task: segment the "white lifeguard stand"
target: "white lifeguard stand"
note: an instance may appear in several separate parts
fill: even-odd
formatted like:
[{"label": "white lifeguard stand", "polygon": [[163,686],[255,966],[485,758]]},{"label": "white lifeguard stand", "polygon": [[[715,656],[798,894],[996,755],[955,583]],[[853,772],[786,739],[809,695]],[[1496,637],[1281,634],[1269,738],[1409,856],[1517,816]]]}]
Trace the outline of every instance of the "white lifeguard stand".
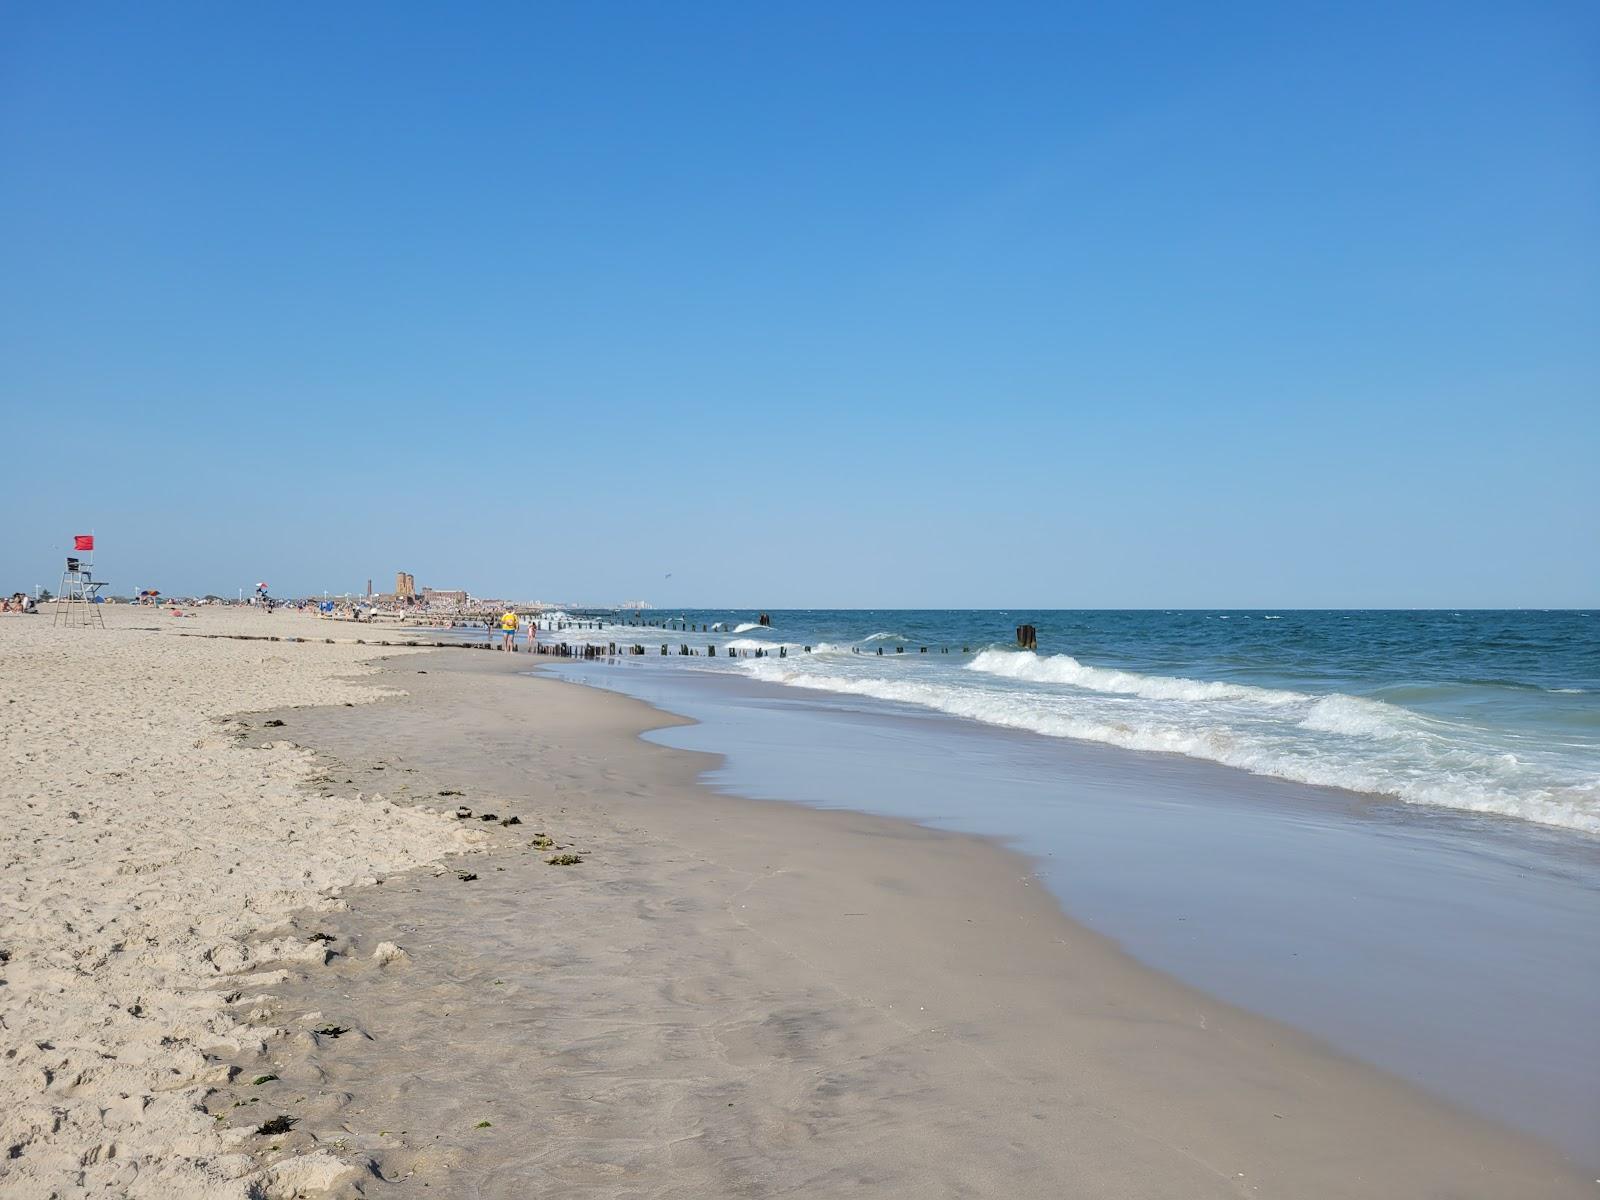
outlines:
[{"label": "white lifeguard stand", "polygon": [[86,566],[77,557],[68,557],[56,601],[53,625],[63,625],[82,628],[94,626],[105,629],[98,593],[107,583],[92,578],[92,563]]}]

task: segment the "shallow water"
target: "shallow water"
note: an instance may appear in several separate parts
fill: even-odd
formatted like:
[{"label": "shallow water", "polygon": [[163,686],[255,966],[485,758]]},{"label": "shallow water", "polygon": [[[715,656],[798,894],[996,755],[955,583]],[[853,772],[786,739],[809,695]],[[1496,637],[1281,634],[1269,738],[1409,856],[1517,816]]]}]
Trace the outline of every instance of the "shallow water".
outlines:
[{"label": "shallow water", "polygon": [[[609,613],[605,630],[555,629],[552,638],[642,644],[656,657],[662,644],[697,652],[684,663],[694,669],[926,708],[1002,728],[1181,755],[1297,782],[1333,786],[1422,805],[1496,814],[1600,835],[1600,621],[1587,612],[1289,611],[1285,612],[773,611],[770,626],[758,625],[752,612],[697,610],[628,616],[674,627],[622,625]],[[1016,653],[1013,632],[1022,623],[1039,628],[1039,653]]]},{"label": "shallow water", "polygon": [[1285,1021],[1448,1098],[1551,1140],[1584,1164],[1600,1165],[1600,1028],[1593,1017],[1600,990],[1600,841],[1583,834],[1520,821],[1419,806],[1242,772],[1213,763],[1007,729],[908,704],[765,682],[739,671],[708,673],[698,659],[646,657],[607,663],[557,662],[553,668],[568,678],[624,692],[701,722],[649,735],[665,744],[720,753],[726,760],[708,782],[740,795],[875,812],[1002,838],[1040,860],[1040,873],[1071,915],[1116,940],[1138,958],[1236,1004]]}]

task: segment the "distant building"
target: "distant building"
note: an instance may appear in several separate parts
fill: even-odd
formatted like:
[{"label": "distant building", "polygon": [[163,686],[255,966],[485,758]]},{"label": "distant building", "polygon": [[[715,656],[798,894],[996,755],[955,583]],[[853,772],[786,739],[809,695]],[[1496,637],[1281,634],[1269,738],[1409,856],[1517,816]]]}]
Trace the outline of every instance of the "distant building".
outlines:
[{"label": "distant building", "polygon": [[422,592],[422,602],[429,607],[463,608],[469,603],[469,597],[467,591],[463,589],[437,589],[425,587]]},{"label": "distant building", "polygon": [[416,593],[414,576],[405,572],[397,572],[396,579],[395,595],[397,599],[406,600],[414,599]]}]

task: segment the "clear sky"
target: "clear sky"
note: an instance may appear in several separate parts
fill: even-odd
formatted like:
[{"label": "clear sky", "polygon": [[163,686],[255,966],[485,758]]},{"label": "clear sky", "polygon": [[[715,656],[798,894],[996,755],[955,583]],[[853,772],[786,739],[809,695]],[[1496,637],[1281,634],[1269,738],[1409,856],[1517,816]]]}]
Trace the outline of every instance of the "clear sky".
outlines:
[{"label": "clear sky", "polygon": [[1600,8],[1591,3],[1242,5],[388,4],[6,4],[0,17],[0,588],[54,586],[70,535],[94,528],[114,588],[230,592],[264,578],[278,594],[392,585],[394,570],[488,595],[709,606],[1556,606],[1600,604]]}]

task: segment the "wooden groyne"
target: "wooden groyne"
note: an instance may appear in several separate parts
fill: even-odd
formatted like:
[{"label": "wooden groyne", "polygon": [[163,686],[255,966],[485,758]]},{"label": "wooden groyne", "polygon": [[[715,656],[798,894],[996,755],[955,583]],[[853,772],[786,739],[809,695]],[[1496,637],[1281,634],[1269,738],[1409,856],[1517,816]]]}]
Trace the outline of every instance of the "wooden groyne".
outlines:
[{"label": "wooden groyne", "polygon": [[[284,643],[310,643],[356,645],[386,648],[458,649],[484,651],[500,649],[500,630],[489,630],[485,641],[310,637],[257,634],[235,634],[180,632],[178,636],[214,639]],[[578,658],[590,660],[645,656],[648,652],[644,643],[622,644],[613,641],[602,644],[562,642],[512,646],[512,652],[564,658]],[[781,645],[771,649],[725,647],[720,653],[726,658],[788,658],[791,646]],[[713,643],[701,649],[682,642],[675,649],[665,642],[658,645],[658,655],[719,657],[719,647]],[[1023,629],[1032,633],[1032,627],[1025,626],[1018,629],[1018,646],[1027,649],[1036,649],[1036,637],[1024,642]],[[797,647],[797,653],[812,653],[812,645]],[[952,647],[937,647],[938,654],[952,654]],[[875,648],[875,656],[883,657],[886,650],[881,646]],[[893,654],[906,653],[906,646],[895,646]],[[920,646],[917,653],[928,654],[931,647]],[[958,653],[971,653],[970,646],[962,645]],[[860,647],[851,647],[853,654],[867,653]]]}]

